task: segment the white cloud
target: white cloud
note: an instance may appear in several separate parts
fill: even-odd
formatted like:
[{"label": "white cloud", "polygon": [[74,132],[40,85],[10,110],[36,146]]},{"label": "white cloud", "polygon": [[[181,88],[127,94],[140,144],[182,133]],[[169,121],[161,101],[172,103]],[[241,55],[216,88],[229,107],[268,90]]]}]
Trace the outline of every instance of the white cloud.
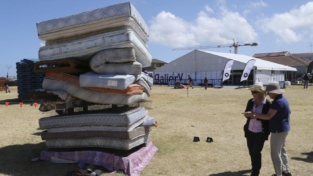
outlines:
[{"label": "white cloud", "polygon": [[45,45],[45,41],[40,41],[40,47],[46,46]]},{"label": "white cloud", "polygon": [[214,13],[214,12],[207,4],[205,7],[206,11],[210,13]]},{"label": "white cloud", "polygon": [[267,7],[267,4],[261,0],[257,2],[252,2],[251,1],[250,6],[256,8],[263,7]]},{"label": "white cloud", "polygon": [[297,42],[299,41],[306,36],[310,38],[309,34],[313,32],[313,2],[307,2],[309,3],[303,5],[296,9],[291,10],[288,12],[283,13],[279,14],[275,14],[271,17],[269,18],[265,18],[261,19],[257,22],[263,31],[268,32],[273,32],[277,34],[281,39],[283,41],[287,43]]},{"label": "white cloud", "polygon": [[[243,42],[255,42],[258,36],[251,25],[247,21],[247,20],[238,13],[229,11],[225,6],[220,6],[218,17],[212,17],[205,11],[199,12],[197,18],[192,22],[185,21],[185,20],[176,16],[169,12],[162,11],[151,21],[150,32],[150,42],[174,48],[181,47],[190,47],[198,45],[205,43],[214,43],[219,45],[232,43],[232,39],[234,38],[238,41]],[[223,3],[225,1],[219,1]]]}]

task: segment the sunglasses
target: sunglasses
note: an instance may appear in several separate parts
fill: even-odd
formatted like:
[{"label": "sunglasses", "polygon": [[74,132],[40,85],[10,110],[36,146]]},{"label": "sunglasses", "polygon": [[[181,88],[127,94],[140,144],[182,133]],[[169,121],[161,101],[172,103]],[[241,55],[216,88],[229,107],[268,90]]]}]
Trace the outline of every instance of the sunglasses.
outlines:
[{"label": "sunglasses", "polygon": [[252,94],[256,94],[260,92],[257,91],[251,91]]}]

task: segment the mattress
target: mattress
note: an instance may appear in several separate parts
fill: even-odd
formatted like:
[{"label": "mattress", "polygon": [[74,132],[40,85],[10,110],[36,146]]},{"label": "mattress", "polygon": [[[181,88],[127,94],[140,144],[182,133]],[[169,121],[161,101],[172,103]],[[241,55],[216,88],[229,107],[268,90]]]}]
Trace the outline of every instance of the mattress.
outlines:
[{"label": "mattress", "polygon": [[137,75],[141,74],[142,70],[142,65],[138,62],[129,62],[125,63],[109,63],[101,65],[100,65],[96,67],[91,66],[93,71],[100,74],[126,74]]},{"label": "mattress", "polygon": [[[143,87],[137,84],[130,84],[127,88],[123,90],[107,88],[95,87],[83,87],[86,89],[94,91],[110,93],[117,94],[129,94],[127,95],[136,94],[142,94],[144,90]],[[80,86],[79,83],[79,78],[75,76],[63,73],[57,72],[47,72],[45,78],[62,81],[68,83],[78,86]]]},{"label": "mattress", "polygon": [[150,86],[148,84],[143,77],[140,78],[134,83],[138,84],[144,88],[144,92],[149,96],[150,96],[151,90]]},{"label": "mattress", "polygon": [[157,122],[155,121],[154,117],[146,116],[144,119],[143,124],[142,122],[141,126],[146,127],[157,126]]},{"label": "mattress", "polygon": [[124,90],[125,89],[131,84],[135,82],[137,80],[136,76],[132,75],[127,75],[107,74],[100,74],[93,72],[87,72],[89,73],[81,74],[79,77],[79,83],[81,87],[100,87],[116,89]]},{"label": "mattress", "polygon": [[146,99],[147,99],[147,95],[145,92],[141,94],[130,94],[132,95],[124,94],[117,94],[111,93],[101,92],[90,90],[85,89],[81,87],[61,81],[44,78],[42,85],[45,90],[50,91],[64,91],[68,93],[70,95],[79,99],[84,100],[88,102],[102,104],[113,104],[128,105],[140,102]]},{"label": "mattress", "polygon": [[75,139],[52,139],[46,140],[46,145],[47,147],[56,148],[72,148],[93,147],[108,148],[124,150],[129,150],[148,141],[149,137],[149,133],[144,135],[133,139],[127,139],[109,138],[105,138],[99,137],[95,138]]},{"label": "mattress", "polygon": [[41,40],[48,40],[60,38],[64,38],[91,32],[100,30],[110,28],[121,26],[130,26],[136,30],[136,31],[146,43],[148,35],[148,28],[145,22],[139,13],[134,6],[130,2],[124,3],[113,5],[84,12],[77,14],[59,18],[49,20],[37,23],[37,29],[38,35]]},{"label": "mattress", "polygon": [[111,48],[113,49],[109,49],[103,50],[99,52],[93,57],[92,58],[89,63],[91,67],[97,67],[100,65],[106,64],[109,63],[119,63],[130,62],[134,62],[136,61],[135,52],[133,48]]},{"label": "mattress", "polygon": [[78,74],[87,72],[91,70],[89,66],[88,62],[83,62],[73,58],[67,58],[69,59],[52,60],[35,62],[34,65],[34,72],[61,72],[74,74]]},{"label": "mattress", "polygon": [[106,49],[119,48],[133,48],[135,51],[136,60],[141,63],[143,67],[147,67],[151,65],[152,57],[149,50],[143,42],[138,38],[136,34],[132,29],[128,28],[128,29],[121,30],[104,33],[84,38],[72,41],[62,43],[58,43],[46,46],[40,47],[39,52],[39,60],[43,61],[46,60],[54,60],[67,58],[74,57],[80,60],[84,61],[88,61],[96,54],[101,51]]},{"label": "mattress", "polygon": [[145,118],[141,118],[143,119],[140,119],[131,125],[129,126],[120,127],[112,126],[103,126],[99,125],[95,126],[88,126],[70,127],[58,127],[47,129],[47,132],[52,133],[70,132],[87,131],[130,131],[141,125],[145,120]]},{"label": "mattress", "polygon": [[141,171],[142,171],[152,158],[158,149],[153,144],[150,140],[145,144],[137,147],[130,150],[120,151],[122,150],[106,149],[102,149],[102,150],[98,148],[94,149],[93,148],[73,149],[51,148],[44,150],[40,152],[40,160],[49,161],[53,162],[53,159],[58,158],[58,161],[65,161],[66,163],[70,163],[67,161],[72,161],[77,163],[81,163],[90,164],[103,167],[110,171],[117,171],[120,169],[124,169],[125,175],[132,176],[139,176]]},{"label": "mattress", "polygon": [[122,126],[126,127],[131,125],[138,121],[138,120],[143,119],[147,116],[147,110],[143,107],[140,107],[128,110],[123,109],[119,109],[115,111],[111,109],[102,111],[97,113],[87,113],[71,115],[67,115],[47,117],[39,119],[39,127],[42,129],[47,129],[59,127],[66,127],[89,126]]},{"label": "mattress", "polygon": [[57,139],[75,139],[94,138],[99,138],[97,137],[104,138],[109,138],[128,139],[133,139],[138,137],[144,135],[150,131],[150,128],[148,127],[138,127],[131,131],[82,131],[66,132],[54,133],[50,133],[46,131],[41,133],[41,136],[42,140]]},{"label": "mattress", "polygon": [[143,72],[141,74],[137,76],[137,79],[142,78],[148,83],[150,87],[153,85],[153,78],[149,76],[149,75]]}]

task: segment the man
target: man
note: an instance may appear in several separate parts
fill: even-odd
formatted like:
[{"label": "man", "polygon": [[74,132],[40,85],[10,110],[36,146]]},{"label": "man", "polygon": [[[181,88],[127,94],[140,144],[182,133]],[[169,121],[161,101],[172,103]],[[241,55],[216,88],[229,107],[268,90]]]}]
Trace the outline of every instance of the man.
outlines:
[{"label": "man", "polygon": [[192,77],[191,79],[190,75],[188,75],[188,82],[189,80],[188,85],[190,88],[191,86],[193,90],[192,81]]},{"label": "man", "polygon": [[303,78],[304,82],[304,89],[307,89],[308,88],[309,76],[308,77],[309,74],[310,73],[306,74],[305,74]]},{"label": "man", "polygon": [[207,76],[206,78],[205,76],[204,81],[205,90],[207,90],[208,80]]},{"label": "man", "polygon": [[291,113],[288,100],[282,95],[285,90],[281,90],[279,84],[275,82],[276,83],[269,83],[266,87],[265,91],[273,101],[267,114],[258,114],[250,111],[243,113],[245,116],[249,116],[256,119],[269,120],[269,128],[271,135],[270,139],[271,157],[275,172],[272,176],[291,176],[291,173],[289,171],[289,166],[287,153],[285,149],[285,144],[286,138],[290,129],[290,113]]}]

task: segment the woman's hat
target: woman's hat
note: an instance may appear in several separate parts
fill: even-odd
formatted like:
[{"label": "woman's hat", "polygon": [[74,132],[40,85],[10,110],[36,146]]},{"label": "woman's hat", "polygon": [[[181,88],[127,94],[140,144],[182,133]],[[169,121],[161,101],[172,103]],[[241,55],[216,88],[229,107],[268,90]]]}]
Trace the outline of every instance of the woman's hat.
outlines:
[{"label": "woman's hat", "polygon": [[285,90],[280,89],[280,87],[278,83],[276,82],[271,82],[273,83],[269,83],[266,87],[266,88],[265,92],[270,93],[281,94],[286,91],[283,91]]},{"label": "woman's hat", "polygon": [[264,90],[263,83],[262,82],[258,82],[256,83],[249,88],[247,89],[252,90],[260,91],[264,92],[265,88]]}]

